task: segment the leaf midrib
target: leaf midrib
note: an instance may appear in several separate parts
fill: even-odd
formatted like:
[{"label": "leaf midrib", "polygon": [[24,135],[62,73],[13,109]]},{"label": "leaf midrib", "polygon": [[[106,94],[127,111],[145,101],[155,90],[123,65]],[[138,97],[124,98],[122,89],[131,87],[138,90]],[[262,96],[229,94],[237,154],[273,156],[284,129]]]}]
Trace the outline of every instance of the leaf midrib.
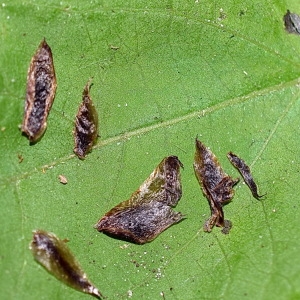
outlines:
[{"label": "leaf midrib", "polygon": [[[134,130],[119,134],[113,137],[108,138],[104,140],[99,139],[97,144],[92,149],[98,149],[138,136],[143,135],[154,130],[167,127],[196,118],[201,118],[214,113],[223,109],[251,101],[254,98],[259,97],[282,90],[298,85],[300,83],[300,79],[298,78],[291,81],[282,83],[256,91],[250,93],[246,95],[224,101],[207,108],[195,111],[181,116],[144,127],[139,128]],[[72,159],[78,159],[74,153],[43,165],[35,167],[32,170],[17,174],[7,177],[0,182],[0,186],[7,186],[9,183],[14,184],[19,181],[27,178],[39,172],[48,170],[63,163]],[[265,149],[271,138],[284,117],[288,112],[294,101],[289,102],[289,103],[264,144],[255,159],[251,164],[251,168],[254,165]]]}]

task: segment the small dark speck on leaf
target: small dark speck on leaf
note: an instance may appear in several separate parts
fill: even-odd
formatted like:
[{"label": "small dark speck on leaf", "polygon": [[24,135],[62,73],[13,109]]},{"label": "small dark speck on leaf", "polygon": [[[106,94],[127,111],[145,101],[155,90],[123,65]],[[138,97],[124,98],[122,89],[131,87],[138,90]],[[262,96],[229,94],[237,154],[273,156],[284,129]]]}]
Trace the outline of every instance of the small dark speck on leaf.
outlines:
[{"label": "small dark speck on leaf", "polygon": [[20,154],[18,154],[18,157],[19,163],[22,163],[24,159],[24,157]]},{"label": "small dark speck on leaf", "polygon": [[239,13],[239,16],[244,16],[245,15],[245,11],[243,10],[242,9]]}]

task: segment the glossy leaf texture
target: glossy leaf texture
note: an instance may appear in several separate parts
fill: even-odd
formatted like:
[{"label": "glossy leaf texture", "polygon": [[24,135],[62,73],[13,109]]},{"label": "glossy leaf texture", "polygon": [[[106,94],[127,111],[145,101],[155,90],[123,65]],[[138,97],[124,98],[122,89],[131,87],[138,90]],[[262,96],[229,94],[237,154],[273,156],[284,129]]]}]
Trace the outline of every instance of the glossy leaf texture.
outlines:
[{"label": "glossy leaf texture", "polygon": [[[297,1],[178,1],[23,1],[2,1],[0,8],[1,29],[0,64],[0,194],[2,229],[0,235],[0,292],[7,299],[90,299],[89,295],[78,293],[56,280],[35,262],[28,248],[34,229],[40,228],[71,240],[69,247],[93,282],[108,299],[203,299],[296,299],[300,297],[299,214],[299,115],[300,37],[285,30],[283,18],[287,11],[300,14]],[[145,179],[161,159],[170,155],[178,156],[184,167],[181,176],[183,194],[175,209],[187,218],[163,232],[153,241],[144,245],[134,245],[98,233],[93,227],[96,221],[114,206],[126,199]],[[259,201],[253,198],[251,192],[242,180],[235,186],[235,196],[224,214],[234,224],[228,236],[217,230],[205,234],[202,227],[209,214],[208,202],[201,193],[193,168],[194,140],[197,135],[204,144],[210,147],[229,176],[236,179],[240,175],[225,156],[230,151],[237,153],[248,165],[260,191],[267,195]],[[30,146],[26,137],[22,136],[19,126],[22,122],[28,65],[38,45],[44,37],[51,46],[57,79],[56,97],[47,121],[47,132],[40,141]],[[72,132],[83,88],[89,78],[93,78],[92,99],[99,112],[100,139],[84,160],[79,160],[73,152],[74,144]],[[67,185],[60,184],[58,175],[67,177]]]}]

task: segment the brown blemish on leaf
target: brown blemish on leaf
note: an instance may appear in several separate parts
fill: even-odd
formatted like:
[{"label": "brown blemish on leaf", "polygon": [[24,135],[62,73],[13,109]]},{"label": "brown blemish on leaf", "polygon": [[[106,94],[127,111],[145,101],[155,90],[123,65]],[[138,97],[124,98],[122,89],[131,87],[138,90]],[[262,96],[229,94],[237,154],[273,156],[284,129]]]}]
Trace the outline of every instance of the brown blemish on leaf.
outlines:
[{"label": "brown blemish on leaf", "polygon": [[294,13],[291,13],[288,9],[287,12],[284,16],[283,19],[286,31],[289,33],[300,34],[300,16]]},{"label": "brown blemish on leaf", "polygon": [[103,297],[99,291],[87,278],[87,275],[83,271],[64,241],[59,239],[55,234],[41,230],[35,230],[33,233],[33,239],[30,245],[30,248],[37,262],[39,262],[48,272],[67,285],[77,290],[91,295],[99,299]]},{"label": "brown blemish on leaf", "polygon": [[86,85],[83,92],[82,99],[83,99],[78,111],[75,121],[74,138],[75,143],[74,152],[80,159],[84,159],[88,152],[90,152],[94,144],[96,143],[98,135],[98,115],[95,107],[90,96],[90,85],[91,87],[90,80]]},{"label": "brown blemish on leaf", "polygon": [[22,163],[24,159],[24,157],[20,154],[16,155],[18,156],[18,159],[19,163]]},{"label": "brown blemish on leaf", "polygon": [[245,182],[251,191],[252,194],[254,198],[256,198],[258,200],[262,197],[265,195],[259,195],[258,192],[257,186],[251,174],[250,168],[249,167],[245,162],[245,161],[240,158],[235,154],[231,152],[230,151],[227,155],[228,158],[231,163],[239,172],[242,176]]},{"label": "brown blemish on leaf", "polygon": [[163,159],[160,163],[140,187],[137,191],[132,194],[129,200],[123,202],[113,208],[102,217],[95,226],[97,230],[118,238],[127,240],[139,244],[143,244],[151,241],[156,238],[159,234],[172,225],[184,219],[181,213],[173,211],[172,207],[176,206],[181,197],[182,193],[180,177],[180,169],[183,165],[176,156],[170,156]]},{"label": "brown blemish on leaf", "polygon": [[223,171],[216,157],[203,143],[196,139],[196,149],[194,161],[194,168],[195,174],[202,189],[204,195],[207,199],[211,210],[211,217],[206,222],[204,226],[204,231],[210,232],[214,226],[223,227],[222,233],[228,233],[232,223],[224,218],[223,206],[230,202],[234,195],[233,186],[240,180],[232,178]]},{"label": "brown blemish on leaf", "polygon": [[55,96],[57,85],[51,49],[44,39],[40,44],[35,54],[32,58],[29,68],[27,78],[27,88],[25,105],[23,123],[21,129],[28,137],[31,143],[35,143],[42,136],[46,129],[48,115],[53,103]]}]

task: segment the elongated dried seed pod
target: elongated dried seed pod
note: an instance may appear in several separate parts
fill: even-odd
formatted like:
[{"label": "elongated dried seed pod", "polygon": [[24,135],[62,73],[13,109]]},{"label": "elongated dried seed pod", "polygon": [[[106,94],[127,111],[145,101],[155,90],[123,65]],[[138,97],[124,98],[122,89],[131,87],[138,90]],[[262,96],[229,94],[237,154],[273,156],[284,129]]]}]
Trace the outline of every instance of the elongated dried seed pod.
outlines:
[{"label": "elongated dried seed pod", "polygon": [[99,299],[103,297],[99,291],[87,278],[87,275],[83,271],[64,241],[60,240],[55,234],[41,230],[35,230],[33,233],[33,239],[30,245],[30,248],[37,262],[38,262],[51,274],[69,286],[79,291],[92,295]]},{"label": "elongated dried seed pod", "polygon": [[181,197],[182,193],[180,178],[180,169],[183,165],[176,156],[170,156],[163,159],[160,163],[140,187],[138,190],[131,195],[130,199],[119,204],[113,208],[102,217],[94,227],[99,231],[115,237],[127,240],[139,244],[143,244],[151,241],[156,238],[159,234],[172,225],[184,219],[181,213],[173,211],[172,207],[176,206]]},{"label": "elongated dried seed pod", "polygon": [[74,139],[75,143],[74,152],[80,159],[84,159],[88,152],[90,152],[94,144],[96,143],[98,135],[98,115],[95,107],[90,96],[90,85],[91,87],[90,80],[86,85],[83,92],[83,97],[82,95],[83,100],[80,106],[75,120]]},{"label": "elongated dried seed pod", "polygon": [[32,58],[29,68],[27,78],[27,88],[25,106],[23,122],[21,130],[28,136],[30,142],[34,143],[42,136],[46,129],[48,115],[53,103],[55,96],[57,85],[52,53],[51,49],[44,39],[40,44],[35,54]]}]

